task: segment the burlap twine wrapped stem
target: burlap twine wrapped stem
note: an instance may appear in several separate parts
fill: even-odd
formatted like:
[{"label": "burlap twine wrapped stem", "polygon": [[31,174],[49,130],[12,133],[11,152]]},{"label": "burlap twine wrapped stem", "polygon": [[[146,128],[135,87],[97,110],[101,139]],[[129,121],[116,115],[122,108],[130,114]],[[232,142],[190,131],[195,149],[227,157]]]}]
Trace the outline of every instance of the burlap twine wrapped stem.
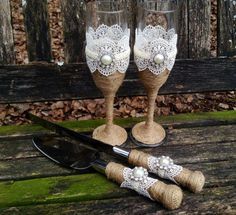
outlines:
[{"label": "burlap twine wrapped stem", "polygon": [[[203,188],[205,182],[205,178],[202,172],[198,171],[191,171],[185,168],[183,168],[183,169],[180,173],[180,174],[174,177],[175,181],[178,183],[182,186],[187,188],[193,192],[196,193],[200,192]],[[136,150],[132,150],[129,155],[129,163],[134,165],[137,166],[141,166],[147,169],[149,169],[148,164],[148,158],[150,155],[140,151]]]},{"label": "burlap twine wrapped stem", "polygon": [[[152,198],[158,202],[162,203],[167,209],[173,210],[179,208],[181,204],[183,198],[183,194],[181,189],[175,185],[168,185],[158,180],[155,184],[148,189],[148,192]],[[106,170],[106,172],[107,178],[114,181],[119,184],[121,184],[124,180],[123,175],[123,171],[125,167],[123,165],[111,162],[107,165]]]},{"label": "burlap twine wrapped stem", "polygon": [[162,73],[160,75],[156,75],[151,72],[147,69],[139,72],[139,77],[145,88],[147,92],[148,98],[148,109],[147,118],[146,122],[143,122],[139,123],[133,127],[132,132],[133,137],[138,141],[145,144],[156,144],[160,143],[164,139],[166,135],[165,131],[162,126],[154,122],[155,101],[159,90],[167,80],[169,76],[170,72],[166,70]]},{"label": "burlap twine wrapped stem", "polygon": [[[139,71],[139,77],[145,88],[147,92],[148,98],[148,109],[147,118],[146,122],[142,122],[135,125],[132,130],[132,135],[136,141],[138,141],[139,145],[147,145],[151,147],[154,147],[160,144],[162,144],[166,136],[164,128],[160,125],[154,122],[155,101],[159,90],[167,80],[169,76],[170,72],[166,69],[165,71],[158,75],[153,74],[149,69],[142,70],[144,71]],[[166,31],[168,28],[168,19],[165,13],[153,10],[146,6],[152,6],[147,3],[139,6],[143,7],[147,7],[147,11],[150,10],[144,19],[145,19],[145,25],[158,26],[162,26]]]},{"label": "burlap twine wrapped stem", "polygon": [[106,125],[103,125],[95,129],[93,133],[93,138],[114,146],[123,144],[127,139],[127,133],[124,129],[119,126],[113,124],[113,105],[115,96],[124,79],[125,75],[125,73],[116,72],[108,76],[105,76],[97,71],[91,74],[93,78],[96,85],[101,91],[103,94],[105,98],[106,108]]}]

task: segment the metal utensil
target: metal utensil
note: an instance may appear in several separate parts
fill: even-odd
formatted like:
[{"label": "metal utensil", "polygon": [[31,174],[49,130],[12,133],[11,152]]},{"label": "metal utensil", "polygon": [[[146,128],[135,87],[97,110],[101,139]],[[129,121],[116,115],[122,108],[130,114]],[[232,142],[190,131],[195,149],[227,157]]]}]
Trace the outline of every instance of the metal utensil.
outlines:
[{"label": "metal utensil", "polygon": [[148,197],[153,200],[161,203],[168,209],[175,209],[179,207],[182,201],[183,194],[180,188],[174,185],[167,185],[162,182],[152,178],[148,177],[147,170],[141,167],[132,169],[130,169],[120,164],[112,162],[106,162],[100,159],[99,153],[95,151],[74,143],[68,141],[63,139],[54,137],[50,138],[46,138],[34,137],[32,141],[35,147],[42,153],[46,156],[53,161],[66,167],[74,169],[79,172],[83,172],[91,167],[97,171],[106,175],[108,179],[115,181],[123,187],[128,188],[134,190],[140,194]]},{"label": "metal utensil", "polygon": [[119,146],[112,146],[95,139],[83,134],[74,131],[56,124],[40,118],[32,114],[28,113],[27,118],[40,125],[59,134],[59,135],[66,136],[74,140],[78,141],[86,147],[110,154],[117,155],[124,158],[131,164],[137,166],[141,166],[149,170],[148,171],[158,175],[159,177],[170,180],[178,184],[183,186],[196,193],[201,191],[203,187],[205,182],[205,178],[201,171],[193,171],[174,164],[173,160],[167,156],[155,157],[141,151],[125,149]]}]

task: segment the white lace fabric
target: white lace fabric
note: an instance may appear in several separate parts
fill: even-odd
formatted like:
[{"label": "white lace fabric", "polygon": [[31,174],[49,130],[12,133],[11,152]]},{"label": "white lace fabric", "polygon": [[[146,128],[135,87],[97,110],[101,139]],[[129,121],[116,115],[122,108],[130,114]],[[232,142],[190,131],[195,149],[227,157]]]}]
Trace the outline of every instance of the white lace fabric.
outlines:
[{"label": "white lace fabric", "polygon": [[[130,30],[128,29],[125,31],[118,25],[109,26],[105,25],[100,25],[96,30],[89,28],[86,34],[86,39],[87,43],[86,48],[86,55],[87,63],[89,68],[92,73],[98,70],[102,75],[108,76],[118,71],[125,74],[129,64],[130,54],[129,37],[130,39]],[[111,60],[108,64],[104,64],[102,59],[105,55],[107,57]]]},{"label": "white lace fabric", "polygon": [[124,181],[121,185],[120,187],[131,189],[135,191],[141,195],[145,196],[153,200],[149,193],[148,194],[148,189],[158,181],[159,180],[148,177],[148,173],[147,170],[141,167],[137,167],[139,168],[144,170],[145,173],[144,176],[139,178],[135,177],[134,171],[138,168],[136,167],[137,168],[132,169],[128,168],[124,168],[123,175]]},{"label": "white lace fabric", "polygon": [[[180,174],[184,167],[174,164],[173,160],[166,156],[157,157],[149,156],[148,161],[148,167],[149,171],[153,173],[158,175],[159,177],[170,180],[178,184],[175,180],[174,177]],[[163,159],[165,159],[165,162],[163,162]]]},{"label": "white lace fabric", "polygon": [[[167,68],[170,72],[174,65],[177,52],[177,39],[178,37],[173,28],[167,31],[162,27],[158,25],[159,26],[153,26],[149,25],[142,31],[136,29],[136,39],[134,49],[135,62],[140,72],[148,68],[153,74],[158,75],[165,71]],[[161,63],[156,63],[154,59],[157,55],[162,56],[163,60]]]}]

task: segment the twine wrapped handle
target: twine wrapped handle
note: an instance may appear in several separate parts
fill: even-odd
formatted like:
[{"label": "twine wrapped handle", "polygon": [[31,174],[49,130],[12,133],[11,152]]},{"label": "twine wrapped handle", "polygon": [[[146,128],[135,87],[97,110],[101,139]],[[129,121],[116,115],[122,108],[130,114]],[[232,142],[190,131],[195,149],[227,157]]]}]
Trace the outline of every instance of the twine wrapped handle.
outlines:
[{"label": "twine wrapped handle", "polygon": [[141,166],[147,169],[151,172],[158,174],[160,177],[164,178],[169,179],[184,187],[188,188],[192,192],[196,193],[200,192],[203,188],[205,182],[205,178],[202,172],[198,171],[192,171],[177,165],[174,166],[182,168],[181,169],[173,178],[169,177],[164,177],[164,176],[160,174],[160,168],[159,170],[157,166],[155,169],[151,168],[150,163],[150,158],[152,158],[155,160],[159,159],[146,153],[136,150],[132,150],[129,155],[129,163],[136,166]]},{"label": "twine wrapped handle", "polygon": [[[151,198],[153,200],[161,203],[168,209],[173,210],[179,208],[181,204],[183,196],[182,190],[177,186],[175,185],[168,185],[162,182],[148,177],[148,180],[153,180],[154,182],[147,190],[148,194]],[[114,181],[120,185],[121,185],[125,182],[124,173],[125,169],[132,170],[123,166],[123,165],[112,162],[110,162],[107,166],[105,171],[108,179]],[[138,193],[143,194],[141,193],[136,190]]]}]

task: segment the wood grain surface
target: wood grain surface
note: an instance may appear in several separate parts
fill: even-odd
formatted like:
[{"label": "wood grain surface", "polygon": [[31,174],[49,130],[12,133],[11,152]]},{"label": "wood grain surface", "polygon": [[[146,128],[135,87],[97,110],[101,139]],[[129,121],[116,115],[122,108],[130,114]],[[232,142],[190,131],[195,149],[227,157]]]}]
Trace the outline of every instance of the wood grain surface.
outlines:
[{"label": "wood grain surface", "polygon": [[[31,64],[33,65],[19,66],[0,66],[0,103],[29,102],[35,101],[64,100],[102,97],[101,92],[96,88],[86,64],[71,64],[60,67],[52,64]],[[236,65],[236,61],[228,59],[208,59],[206,60],[178,60],[166,83],[160,90],[160,94],[190,93],[197,92],[222,91],[236,90],[236,75],[235,71]],[[137,71],[135,64],[131,63],[126,75],[126,77],[117,95],[120,96],[146,95],[146,93],[138,78]]]},{"label": "wood grain surface", "polygon": [[[192,194],[184,189],[184,200],[182,205],[179,209],[172,212],[167,211],[159,204],[151,201],[141,196],[137,196],[135,192],[119,188],[116,184],[108,181],[104,176],[94,172],[83,174],[78,174],[77,172],[62,168],[47,159],[34,149],[31,143],[31,136],[39,132],[31,132],[31,135],[24,136],[23,129],[19,129],[7,137],[1,131],[0,154],[0,198],[0,213],[5,215],[8,214],[53,214],[57,213],[64,214],[120,214],[121,210],[123,214],[138,214],[142,213],[149,214],[183,214],[195,213],[234,214],[236,207],[236,196],[234,191],[236,179],[236,164],[235,159],[236,150],[235,143],[236,139],[234,133],[236,124],[235,120],[228,122],[225,126],[223,118],[219,121],[216,112],[213,118],[209,112],[209,118],[218,120],[218,124],[200,126],[197,124],[198,120],[202,121],[202,117],[193,117],[196,126],[187,127],[192,118],[186,115],[186,121],[182,122],[177,120],[178,128],[171,128],[168,117],[164,117],[163,123],[169,124],[167,144],[154,149],[141,149],[155,156],[167,154],[173,158],[176,163],[193,170],[199,170],[203,171],[206,177],[206,184],[204,190],[198,194]],[[115,159],[107,155],[102,156],[107,160]],[[126,146],[129,147],[133,145],[130,141]],[[52,135],[44,130],[44,135]]]},{"label": "wood grain surface", "polygon": [[23,5],[23,10],[25,25],[27,40],[27,47],[29,60],[30,62],[35,61],[43,61],[50,62],[51,60],[51,41],[49,25],[49,18],[48,13],[47,0],[43,0],[39,1],[35,0],[24,0],[26,1],[22,1]]},{"label": "wood grain surface", "polygon": [[218,54],[221,56],[229,57],[236,56],[236,2],[232,0],[227,0],[221,1],[223,0],[218,0]]},{"label": "wood grain surface", "polygon": [[14,46],[13,35],[13,31],[11,23],[11,12],[9,0],[0,0],[0,45],[0,64],[13,64],[15,61]]}]

